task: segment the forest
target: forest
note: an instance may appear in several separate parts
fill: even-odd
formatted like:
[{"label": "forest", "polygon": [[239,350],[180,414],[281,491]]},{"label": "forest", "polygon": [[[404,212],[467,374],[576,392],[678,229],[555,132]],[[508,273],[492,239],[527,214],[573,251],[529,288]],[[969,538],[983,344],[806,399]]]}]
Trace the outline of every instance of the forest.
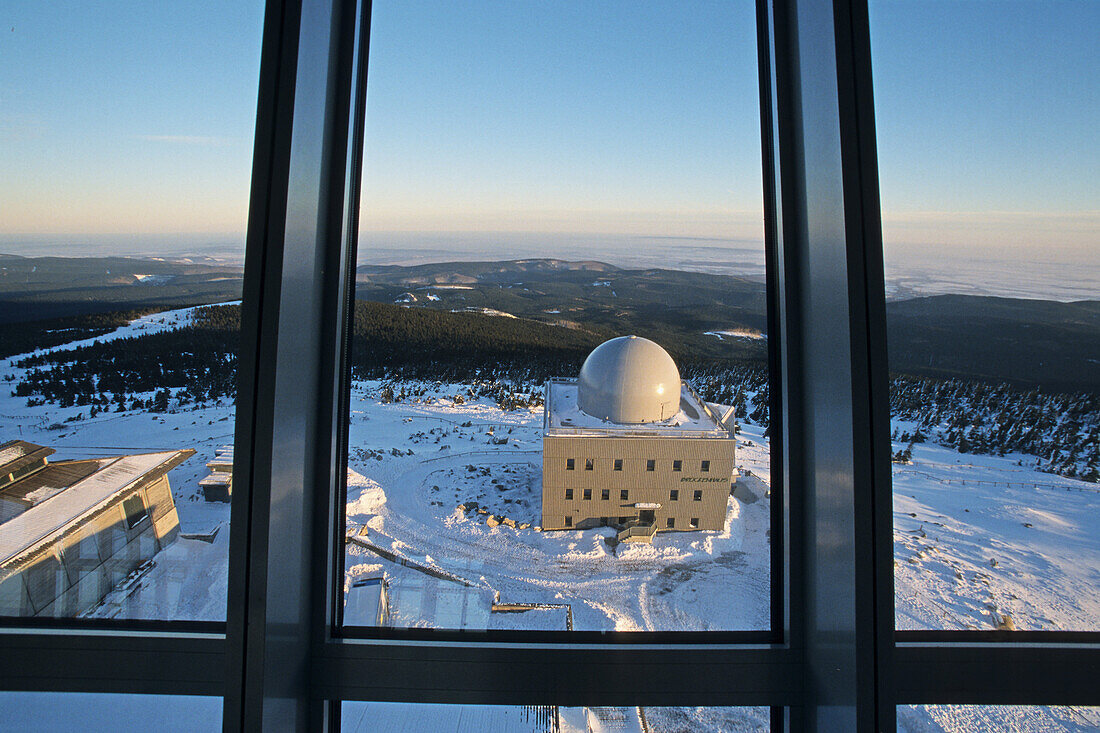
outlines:
[{"label": "forest", "polygon": [[[541,386],[547,378],[576,375],[587,353],[608,334],[512,318],[405,307],[366,301],[355,301],[350,369],[354,380],[379,382],[377,398],[387,402],[421,398],[428,384],[465,384],[467,398],[490,397],[506,410],[541,404]],[[179,329],[23,357],[14,366],[27,371],[12,387],[14,395],[27,398],[29,405],[48,403],[88,408],[88,418],[105,411],[169,411],[234,399],[240,312],[239,306],[210,306],[197,309],[192,323]],[[1051,392],[1020,387],[994,380],[945,379],[893,373],[890,392],[892,418],[908,427],[896,429],[893,439],[904,446],[934,440],[963,453],[1003,455],[1016,452],[1031,456],[1042,470],[1096,483],[1100,464],[1100,398],[1092,392]],[[735,406],[738,420],[769,426],[767,362],[713,357],[691,359],[671,348],[684,376],[706,400]],[[112,314],[83,327],[104,328],[133,314]],[[894,460],[908,460],[905,447],[893,453]]]}]

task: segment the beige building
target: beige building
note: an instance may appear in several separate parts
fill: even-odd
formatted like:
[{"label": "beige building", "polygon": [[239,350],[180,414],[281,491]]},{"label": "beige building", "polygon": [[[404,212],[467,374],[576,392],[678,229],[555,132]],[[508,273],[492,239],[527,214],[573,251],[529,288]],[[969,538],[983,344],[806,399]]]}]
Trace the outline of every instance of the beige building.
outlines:
[{"label": "beige building", "polygon": [[215,450],[215,458],[206,464],[210,474],[198,482],[204,498],[208,502],[230,502],[232,493],[233,451],[233,445],[224,445]]},{"label": "beige building", "polygon": [[585,361],[578,380],[555,379],[546,384],[543,449],[542,528],[564,529],[611,525],[621,527],[620,540],[649,540],[657,530],[723,530],[735,466],[735,442],[733,432],[680,376],[674,361],[659,345],[646,339],[630,336],[613,339],[596,348]]},{"label": "beige building", "polygon": [[179,520],[166,473],[194,454],[193,449],[80,460],[48,461],[54,450],[22,441],[11,441],[0,445],[0,616],[36,616],[75,617],[92,608],[131,573],[178,537]]}]

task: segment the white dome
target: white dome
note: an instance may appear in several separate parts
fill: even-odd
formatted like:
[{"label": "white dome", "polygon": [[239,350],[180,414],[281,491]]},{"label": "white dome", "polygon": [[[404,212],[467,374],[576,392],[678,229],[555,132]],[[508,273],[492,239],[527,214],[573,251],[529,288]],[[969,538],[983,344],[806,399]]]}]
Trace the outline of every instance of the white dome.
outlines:
[{"label": "white dome", "polygon": [[626,336],[608,340],[592,351],[585,361],[579,374],[577,404],[580,409],[591,416],[617,423],[649,423],[669,419],[679,412],[681,384],[679,371],[674,361],[664,349],[653,341],[635,336]]}]

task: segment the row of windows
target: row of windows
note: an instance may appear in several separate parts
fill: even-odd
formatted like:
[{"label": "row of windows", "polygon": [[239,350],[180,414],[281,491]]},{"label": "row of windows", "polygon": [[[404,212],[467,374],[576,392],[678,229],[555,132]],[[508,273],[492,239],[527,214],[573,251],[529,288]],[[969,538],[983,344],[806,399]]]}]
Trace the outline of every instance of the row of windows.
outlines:
[{"label": "row of windows", "polygon": [[[698,529],[699,525],[699,518],[693,517],[689,521],[690,528]],[[666,528],[671,529],[675,528],[675,518],[670,517],[666,519]],[[564,517],[564,526],[569,527],[573,527],[573,517],[568,515]],[[625,516],[618,516],[618,522],[621,526],[625,524],[632,518]],[[610,524],[613,518],[607,517],[601,517],[601,524],[606,526]]]},{"label": "row of windows", "polygon": [[[679,501],[679,489],[672,489],[669,493],[669,501]],[[592,500],[592,489],[587,488],[583,489],[582,498],[585,500]],[[620,492],[620,501],[629,501],[629,490],[623,488]],[[571,500],[574,498],[574,490],[568,487],[565,491],[565,500]],[[610,489],[601,489],[601,500],[610,500]],[[694,490],[693,495],[693,501],[702,501],[702,490]]]},{"label": "row of windows", "polygon": [[[646,470],[651,472],[656,470],[656,459],[647,459],[646,464]],[[678,459],[673,461],[672,471],[681,472],[683,468],[683,461]],[[585,470],[590,471],[594,470],[595,459],[591,458],[585,458]],[[700,467],[700,472],[709,472],[710,468],[710,460],[701,460]],[[618,471],[623,471],[623,459],[614,459],[613,466],[613,470]],[[575,470],[576,462],[574,458],[566,458],[566,470]]]},{"label": "row of windows", "polygon": [[[689,521],[689,527],[695,529],[699,528],[699,518],[692,517]],[[666,528],[671,529],[675,528],[675,518],[669,516],[666,520]]]}]

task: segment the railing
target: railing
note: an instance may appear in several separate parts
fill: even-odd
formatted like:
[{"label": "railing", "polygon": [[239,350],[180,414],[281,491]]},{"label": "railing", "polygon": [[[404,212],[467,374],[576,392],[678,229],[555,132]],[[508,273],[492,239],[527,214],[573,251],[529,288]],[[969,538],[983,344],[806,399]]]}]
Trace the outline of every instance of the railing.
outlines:
[{"label": "railing", "polygon": [[734,437],[725,430],[717,428],[708,430],[699,430],[683,429],[675,427],[654,427],[643,429],[636,429],[626,428],[612,424],[605,427],[592,427],[558,426],[547,428],[545,434],[551,436],[601,436],[624,437],[677,437],[686,438],[707,437],[719,439],[726,439]]},{"label": "railing", "polygon": [[551,390],[555,384],[577,384],[577,379],[557,378],[548,381],[545,386],[543,426],[544,435],[553,436],[573,436],[612,435],[616,437],[651,437],[655,436],[697,438],[716,438],[729,439],[735,437],[732,428],[728,427],[714,413],[688,382],[682,380],[681,384],[697,402],[702,412],[714,422],[715,427],[707,429],[689,429],[667,426],[650,425],[640,428],[634,428],[611,424],[585,427],[575,426],[550,425],[550,408],[552,400]]},{"label": "railing", "polygon": [[641,540],[649,542],[656,533],[656,523],[652,521],[645,522],[635,519],[627,522],[617,536],[618,541],[623,542],[637,541]]}]

